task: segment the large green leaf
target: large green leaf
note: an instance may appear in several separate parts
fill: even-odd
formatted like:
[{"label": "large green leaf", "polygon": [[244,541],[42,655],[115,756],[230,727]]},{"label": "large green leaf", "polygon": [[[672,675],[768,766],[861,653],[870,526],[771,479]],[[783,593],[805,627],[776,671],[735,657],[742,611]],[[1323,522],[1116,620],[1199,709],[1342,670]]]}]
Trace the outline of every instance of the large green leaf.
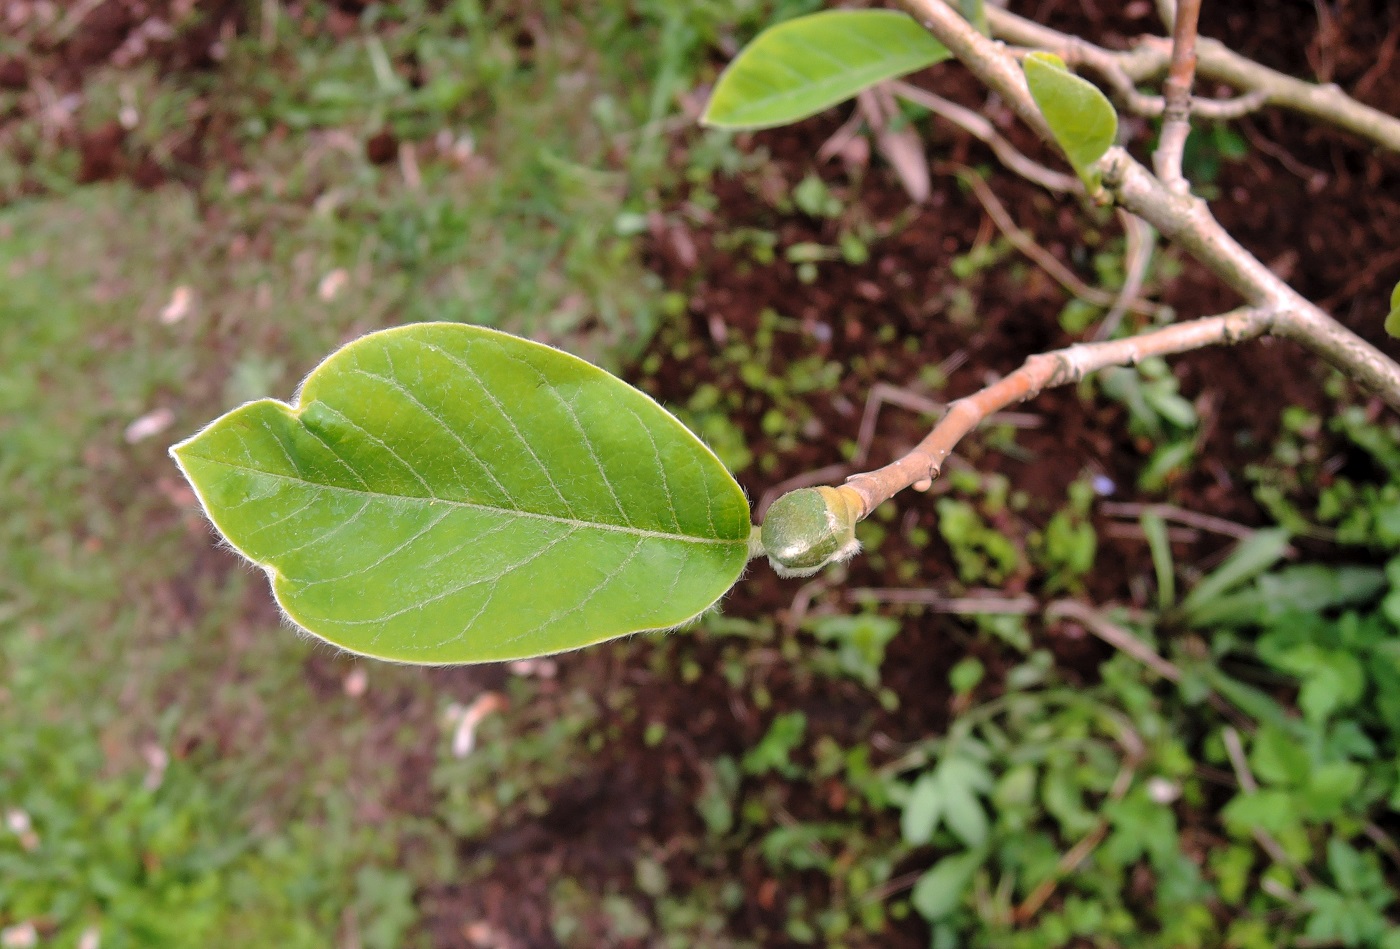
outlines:
[{"label": "large green leaf", "polygon": [[322,363],[304,382],[295,406],[264,399],[238,408],[171,450],[215,525],[236,549],[268,571],[277,600],[297,625],[353,652],[406,662],[455,663],[515,658],[572,649],[629,633],[681,624],[705,610],[735,582],[747,559],[749,512],[743,493],[715,456],[678,421],[645,395],[582,360],[540,344],[460,323],[424,323],[373,333],[346,346]]},{"label": "large green leaf", "polygon": [[779,126],[803,119],[850,98],[870,86],[947,59],[951,54],[910,17],[894,11],[874,10],[852,11],[834,10],[789,20],[764,30],[721,74],[701,122],[715,127],[755,129]]},{"label": "large green leaf", "polygon": [[1092,185],[1090,166],[1105,154],[1114,143],[1117,133],[1117,116],[1114,107],[1096,86],[1069,71],[1060,57],[1048,53],[1037,52],[1026,55],[1023,67],[1030,91],[1071,165],[1082,178]]},{"label": "large green leaf", "polygon": [[1392,337],[1400,337],[1400,283],[1397,283],[1392,292],[1390,303],[1391,308],[1384,324],[1385,331]]}]

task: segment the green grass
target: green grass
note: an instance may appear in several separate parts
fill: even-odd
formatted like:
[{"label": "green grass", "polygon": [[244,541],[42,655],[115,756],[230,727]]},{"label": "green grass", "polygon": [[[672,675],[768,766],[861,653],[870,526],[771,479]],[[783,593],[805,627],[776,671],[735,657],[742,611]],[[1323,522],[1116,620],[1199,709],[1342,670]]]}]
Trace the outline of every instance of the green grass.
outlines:
[{"label": "green grass", "polygon": [[[302,669],[318,661],[342,678],[349,669],[281,626],[254,577],[214,550],[164,447],[234,404],[261,395],[291,396],[297,380],[341,341],[374,328],[425,319],[467,320],[555,341],[609,365],[638,352],[657,325],[657,283],[637,261],[639,223],[666,180],[665,151],[674,102],[719,26],[743,19],[726,3],[679,13],[662,4],[603,4],[579,14],[553,5],[480,5],[389,4],[342,42],[280,16],[276,29],[236,38],[218,72],[159,78],[149,66],[91,76],[78,122],[92,129],[132,104],[140,117],[127,148],[147,151],[173,178],[200,182],[143,192],[124,184],[77,187],[78,153],[31,121],[12,129],[13,151],[0,155],[0,276],[0,765],[0,807],[30,820],[38,846],[0,830],[0,928],[32,923],[48,945],[74,946],[92,928],[104,947],[422,945],[413,892],[455,876],[449,838],[425,833],[388,802],[401,791],[391,763],[432,737],[441,700],[413,673],[381,666],[371,671],[371,695],[399,696],[403,734],[383,734],[372,711],[331,685],[333,699],[312,690]],[[218,116],[240,164],[187,168],[176,156],[193,106]],[[385,128],[412,146],[404,161],[370,164],[364,142]],[[167,429],[130,444],[127,425],[159,409],[172,413]],[[179,321],[160,319],[179,287],[191,302]],[[394,70],[416,61],[416,87]],[[150,754],[166,755],[169,766],[153,772]],[[326,10],[311,4],[306,22],[319,23]],[[37,162],[17,157],[27,142]]]}]

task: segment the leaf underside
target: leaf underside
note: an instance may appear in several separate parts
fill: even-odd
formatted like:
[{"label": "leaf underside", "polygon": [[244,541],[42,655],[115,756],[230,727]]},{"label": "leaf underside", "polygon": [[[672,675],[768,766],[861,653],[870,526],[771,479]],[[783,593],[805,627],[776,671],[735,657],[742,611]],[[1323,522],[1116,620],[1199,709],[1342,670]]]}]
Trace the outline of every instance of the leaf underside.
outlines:
[{"label": "leaf underside", "polygon": [[833,10],[789,20],[763,31],[721,74],[702,120],[706,125],[735,129],[760,129],[784,125],[806,118],[850,98],[870,86],[948,59],[951,53],[908,16],[894,11],[874,10],[852,11]]},{"label": "leaf underside", "polygon": [[1115,142],[1118,124],[1116,110],[1099,89],[1091,83],[1069,71],[1062,60],[1053,54],[1036,52],[1026,56],[1022,66],[1030,91],[1071,165],[1079,175],[1087,181],[1091,178],[1090,166],[1105,154]]},{"label": "leaf underside", "polygon": [[536,343],[463,323],[425,323],[370,334],[338,350],[307,377],[294,407],[268,398],[239,407],[171,450],[215,526],[238,551],[268,571],[277,601],[297,625],[349,651],[397,661],[438,664],[510,659],[568,650],[630,633],[679,625],[703,612],[734,583],[746,562],[750,512],[741,490],[711,451],[652,399],[583,360]]}]

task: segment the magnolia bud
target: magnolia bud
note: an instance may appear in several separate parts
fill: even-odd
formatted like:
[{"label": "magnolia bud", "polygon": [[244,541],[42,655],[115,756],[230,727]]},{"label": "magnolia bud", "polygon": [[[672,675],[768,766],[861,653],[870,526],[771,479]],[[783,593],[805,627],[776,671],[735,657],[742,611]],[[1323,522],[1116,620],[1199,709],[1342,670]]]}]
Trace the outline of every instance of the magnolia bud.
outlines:
[{"label": "magnolia bud", "polygon": [[763,549],[775,571],[782,577],[799,577],[813,574],[828,564],[841,562],[853,556],[860,547],[855,535],[855,524],[860,518],[862,503],[860,496],[850,487],[819,487],[798,489],[780,497],[769,508],[761,528],[760,536]]}]

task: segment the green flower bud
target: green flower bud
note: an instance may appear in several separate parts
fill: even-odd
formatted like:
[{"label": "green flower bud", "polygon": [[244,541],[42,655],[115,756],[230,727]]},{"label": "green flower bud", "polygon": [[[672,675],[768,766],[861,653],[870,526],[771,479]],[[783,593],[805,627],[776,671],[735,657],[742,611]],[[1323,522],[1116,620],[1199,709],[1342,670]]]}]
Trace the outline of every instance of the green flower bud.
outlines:
[{"label": "green flower bud", "polygon": [[854,529],[862,507],[860,496],[850,487],[819,487],[798,489],[780,497],[769,507],[761,528],[760,537],[763,549],[775,571],[782,577],[810,576],[828,564],[841,562],[853,556],[859,548]]}]

